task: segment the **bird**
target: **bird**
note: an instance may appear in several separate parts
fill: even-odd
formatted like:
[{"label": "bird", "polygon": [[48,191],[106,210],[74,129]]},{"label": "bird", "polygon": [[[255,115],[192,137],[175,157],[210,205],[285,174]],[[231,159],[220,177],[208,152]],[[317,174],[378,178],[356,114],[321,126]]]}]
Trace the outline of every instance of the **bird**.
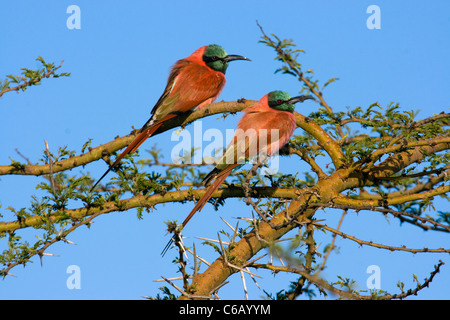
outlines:
[{"label": "bird", "polygon": [[[295,103],[304,101],[308,99],[315,99],[311,96],[307,95],[292,97],[284,91],[277,90],[272,91],[265,95],[255,104],[243,110],[244,114],[239,121],[233,138],[229,144],[213,170],[206,175],[202,182],[207,186],[206,191],[183,222],[180,229],[182,230],[197,211],[201,211],[212,195],[232,172],[237,170],[248,162],[255,162],[255,159],[259,157],[263,159],[272,156],[289,141],[296,127],[296,122],[294,114]],[[175,239],[175,234],[164,249],[162,253],[163,257]]]},{"label": "bird", "polygon": [[150,118],[143,126],[136,137],[119,156],[98,181],[91,187],[91,192],[97,185],[108,173],[112,169],[128,154],[132,153],[166,121],[196,108],[199,109],[215,101],[220,94],[226,83],[225,74],[229,62],[237,60],[244,60],[251,61],[250,59],[239,55],[228,55],[226,51],[219,45],[215,44],[211,44],[199,48],[186,58],[178,60],[171,68],[166,86],[161,96],[152,109]]}]

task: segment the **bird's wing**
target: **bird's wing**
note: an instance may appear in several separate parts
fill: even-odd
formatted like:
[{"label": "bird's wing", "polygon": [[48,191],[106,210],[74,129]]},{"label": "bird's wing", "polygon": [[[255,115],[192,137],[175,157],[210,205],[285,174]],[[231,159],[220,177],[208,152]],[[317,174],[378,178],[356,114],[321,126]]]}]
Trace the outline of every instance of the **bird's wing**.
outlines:
[{"label": "bird's wing", "polygon": [[199,64],[181,60],[173,67],[169,77],[168,83],[162,95],[156,104],[152,111],[154,121],[158,120],[170,114],[180,114],[191,110],[208,100],[208,102],[212,102],[218,97],[226,82],[224,75]]}]

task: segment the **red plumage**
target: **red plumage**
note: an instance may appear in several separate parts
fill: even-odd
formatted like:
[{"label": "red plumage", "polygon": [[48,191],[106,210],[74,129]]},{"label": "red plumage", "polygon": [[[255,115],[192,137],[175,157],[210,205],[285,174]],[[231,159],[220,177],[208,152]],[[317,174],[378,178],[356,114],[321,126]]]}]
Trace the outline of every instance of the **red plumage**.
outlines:
[{"label": "red plumage", "polygon": [[[287,103],[291,102],[292,111],[286,111],[269,106],[269,93],[264,96],[255,104],[245,109],[244,114],[238,123],[236,132],[232,140],[228,146],[224,154],[219,160],[216,166],[204,179],[205,184],[209,185],[205,193],[196,204],[182,224],[182,229],[186,225],[197,211],[201,211],[213,194],[220,186],[233,170],[240,167],[248,161],[254,159],[260,155],[272,156],[288,142],[296,127],[296,121],[293,112],[293,103],[312,98],[310,97],[298,97],[292,98],[284,92],[276,92],[288,97],[285,101],[277,99],[280,103]],[[173,241],[173,238],[162,252],[165,253]]]},{"label": "red plumage", "polygon": [[[189,111],[197,107],[200,108],[215,101],[220,94],[226,82],[224,74],[228,61],[235,60],[250,60],[240,56],[227,56],[225,51],[220,47],[216,45],[211,45],[199,48],[188,57],[177,61],[172,67],[169,76],[167,84],[163,93],[153,108],[151,117],[140,130],[139,134],[119,156],[98,181],[94,185],[91,189],[91,192],[95,187],[111,169],[115,167],[126,155],[133,152],[148,138],[166,121],[178,115]],[[216,70],[214,65],[208,66],[205,61],[205,57],[218,60],[223,62],[220,69],[216,68]],[[206,56],[206,51],[212,47],[212,57]],[[225,56],[214,55],[215,51],[216,52]]]}]

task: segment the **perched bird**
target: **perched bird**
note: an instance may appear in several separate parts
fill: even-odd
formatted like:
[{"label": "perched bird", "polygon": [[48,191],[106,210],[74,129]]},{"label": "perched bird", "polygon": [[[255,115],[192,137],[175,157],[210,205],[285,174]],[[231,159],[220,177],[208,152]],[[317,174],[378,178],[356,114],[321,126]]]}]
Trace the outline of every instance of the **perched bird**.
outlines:
[{"label": "perched bird", "polygon": [[132,153],[166,121],[195,108],[200,108],[215,101],[220,94],[226,82],[225,75],[229,62],[236,60],[251,60],[247,58],[239,55],[227,55],[226,51],[219,45],[213,44],[201,47],[186,58],[177,61],[172,67],[169,76],[167,84],[163,93],[151,111],[152,115],[140,130],[136,137],[120,155],[91,189],[91,192],[99,182],[106,176],[108,172],[118,164],[127,154]]},{"label": "perched bird", "polygon": [[[182,224],[180,228],[184,227],[197,211],[201,211],[212,195],[219,187],[231,172],[238,169],[250,161],[254,161],[258,157],[269,157],[273,155],[288,142],[296,127],[296,121],[293,112],[295,107],[294,104],[298,102],[302,102],[307,99],[314,99],[310,96],[299,96],[291,98],[290,95],[282,91],[272,91],[264,96],[255,104],[247,108],[243,111],[244,115],[239,121],[235,135],[214,169],[207,175],[203,181],[204,185],[209,185],[205,193],[197,203]],[[163,256],[174,240],[173,236],[162,252]]]}]

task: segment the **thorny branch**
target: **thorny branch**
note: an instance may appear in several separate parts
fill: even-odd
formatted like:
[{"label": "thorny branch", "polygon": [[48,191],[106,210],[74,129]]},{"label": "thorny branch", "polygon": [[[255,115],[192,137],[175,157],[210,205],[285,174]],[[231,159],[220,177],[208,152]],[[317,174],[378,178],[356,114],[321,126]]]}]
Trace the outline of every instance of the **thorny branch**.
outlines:
[{"label": "thorny branch", "polygon": [[40,83],[42,79],[47,78],[51,78],[49,77],[55,76],[55,72],[60,68],[61,68],[64,61],[65,60],[61,61],[60,65],[52,68],[48,68],[46,64],[44,63],[42,58],[38,58],[37,60],[39,60],[45,64],[43,65],[47,67],[47,72],[42,74],[43,75],[35,76],[33,77],[28,80],[27,81],[25,77],[19,76],[13,77],[15,82],[19,82],[19,80],[23,82],[14,87],[9,87],[3,88],[0,92],[0,99],[5,93],[9,92],[14,91],[18,92],[30,86],[35,85]]},{"label": "thorny branch", "polygon": [[[224,285],[231,274],[239,272],[246,299],[248,292],[244,275],[249,275],[255,283],[258,275],[248,269],[267,269],[275,272],[286,272],[300,275],[294,289],[286,295],[286,299],[293,299],[308,291],[311,285],[346,299],[402,299],[415,294],[429,285],[444,263],[440,261],[428,278],[414,289],[394,295],[361,295],[350,287],[345,290],[338,289],[338,283],[331,283],[319,277],[334,247],[337,236],[357,243],[361,246],[369,246],[387,250],[413,253],[450,253],[450,248],[409,248],[405,246],[392,246],[358,238],[339,230],[343,219],[348,214],[348,210],[381,212],[426,230],[450,232],[449,220],[440,221],[419,211],[392,208],[401,205],[433,200],[436,195],[446,197],[450,190],[447,184],[449,171],[448,158],[435,155],[450,148],[450,134],[442,128],[449,125],[450,114],[441,114],[419,121],[396,122],[394,118],[372,119],[351,115],[346,120],[335,114],[316,84],[303,73],[301,66],[289,52],[283,49],[283,41],[269,37],[258,23],[265,43],[276,50],[278,58],[315,97],[315,101],[326,109],[324,122],[317,122],[321,118],[294,113],[297,125],[305,132],[302,148],[295,145],[287,147],[287,155],[295,155],[308,164],[318,177],[312,183],[306,184],[289,175],[273,178],[271,186],[261,185],[262,177],[255,179],[259,164],[252,167],[239,183],[227,185],[214,193],[212,199],[244,198],[261,219],[247,219],[249,226],[241,231],[225,222],[233,231],[230,241],[223,241],[220,233],[217,240],[205,239],[213,244],[219,256],[212,264],[197,254],[195,246],[193,251],[184,244],[180,233],[176,239],[180,277],[161,279],[176,289],[183,299],[204,299],[217,298],[218,290]],[[101,188],[93,194],[87,194],[82,187],[75,187],[77,199],[101,199],[94,205],[88,201],[83,202],[85,207],[75,209],[59,208],[46,211],[44,215],[16,215],[17,220],[0,223],[0,234],[12,236],[17,230],[30,227],[37,228],[47,224],[71,221],[72,227],[62,231],[50,240],[43,241],[26,255],[26,260],[9,263],[0,273],[6,277],[14,266],[28,262],[31,257],[48,255],[46,248],[58,241],[71,242],[65,238],[78,227],[88,224],[101,214],[138,208],[154,208],[157,204],[188,201],[202,196],[206,190],[191,182],[182,182],[175,191],[159,190],[141,193],[133,191],[134,195],[127,199],[120,198],[125,192],[119,184],[117,188]],[[0,166],[0,175],[40,175],[49,180],[54,194],[65,187],[54,180],[57,174],[109,156],[129,144],[137,133],[133,131],[129,134],[94,148],[87,147],[87,152],[61,160],[51,155],[46,141],[44,164],[34,164],[18,152],[28,163]],[[167,122],[154,135],[179,126],[184,127],[196,120],[215,114],[239,112],[256,102],[251,100],[240,99],[236,101],[215,103]],[[299,230],[295,240],[299,242],[298,253],[304,260],[300,263],[292,256],[280,254],[276,245],[290,230]],[[379,136],[366,134],[344,135],[343,131],[349,123],[365,125],[369,122],[372,128],[383,126],[400,131],[392,137],[389,130]],[[336,228],[319,223],[314,216],[319,208],[343,209],[341,220]],[[332,233],[331,244],[323,259],[315,242],[315,231],[321,229]],[[201,167],[206,164],[172,164],[155,159],[144,164],[162,166],[181,171]],[[432,166],[422,172],[399,173],[412,164],[426,161],[443,164],[443,167]],[[253,258],[264,247],[270,251],[269,263],[255,263],[265,256]],[[373,186],[381,188],[400,187],[392,192],[370,194],[366,191]],[[347,155],[354,145],[362,145],[356,156],[363,154],[357,161]],[[188,253],[194,256],[193,276],[187,273]],[[322,150],[328,162],[332,161],[334,169],[322,164],[320,154]],[[361,193],[344,196],[344,192],[358,188]],[[370,151],[365,156],[363,143],[369,141]],[[415,129],[420,133],[410,139],[404,138]],[[173,283],[174,280],[183,280],[182,288]],[[117,193],[113,200],[102,195]],[[329,132],[329,126],[336,128],[337,135]],[[127,181],[136,182],[138,172]],[[278,257],[281,267],[273,263],[274,257]],[[437,125],[436,132],[424,129]],[[200,262],[207,267],[201,273]],[[140,179],[148,183],[148,175]],[[160,186],[166,183],[156,179]],[[21,90],[19,86],[10,90]]]}]

